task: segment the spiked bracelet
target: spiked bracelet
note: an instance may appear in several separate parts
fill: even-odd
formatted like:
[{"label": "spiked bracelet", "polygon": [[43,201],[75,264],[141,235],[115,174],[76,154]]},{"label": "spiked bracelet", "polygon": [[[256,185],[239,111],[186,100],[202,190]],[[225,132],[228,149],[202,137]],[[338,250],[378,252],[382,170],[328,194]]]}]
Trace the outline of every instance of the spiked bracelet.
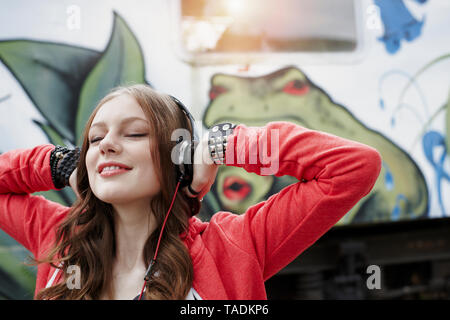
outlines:
[{"label": "spiked bracelet", "polygon": [[237,125],[230,123],[222,123],[213,126],[209,129],[208,146],[211,158],[217,164],[224,164],[226,148],[227,148],[228,137],[232,134],[234,129]]},{"label": "spiked bracelet", "polygon": [[52,152],[50,158],[51,173],[52,179],[56,189],[61,189],[69,185],[69,180],[70,176],[75,169],[79,160],[80,148],[70,149],[67,147],[60,146],[56,146]]}]

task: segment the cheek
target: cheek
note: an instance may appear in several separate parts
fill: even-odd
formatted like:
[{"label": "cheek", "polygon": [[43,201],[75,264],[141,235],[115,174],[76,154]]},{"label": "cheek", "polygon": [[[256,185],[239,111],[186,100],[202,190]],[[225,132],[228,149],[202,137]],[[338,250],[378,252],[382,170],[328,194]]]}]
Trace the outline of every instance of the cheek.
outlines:
[{"label": "cheek", "polygon": [[132,150],[135,152],[131,152],[133,158],[137,167],[148,175],[152,174],[153,176],[156,169],[151,155],[149,151],[143,151],[145,150],[149,150],[148,144],[146,144],[138,150]]},{"label": "cheek", "polygon": [[152,159],[147,158],[149,159],[141,159],[144,160],[140,163],[139,167],[140,169],[138,174],[139,174],[141,182],[146,183],[149,181],[154,184],[154,183],[158,183],[157,172],[158,169],[155,166],[152,160]]},{"label": "cheek", "polygon": [[90,182],[92,178],[93,178],[96,171],[96,160],[94,154],[88,150],[87,152],[85,162],[88,175]]},{"label": "cheek", "polygon": [[147,189],[155,190],[160,188],[160,183],[158,178],[159,172],[158,166],[155,163],[150,155],[146,154],[141,156],[138,165],[139,169],[136,173],[139,175],[138,179],[140,184]]}]

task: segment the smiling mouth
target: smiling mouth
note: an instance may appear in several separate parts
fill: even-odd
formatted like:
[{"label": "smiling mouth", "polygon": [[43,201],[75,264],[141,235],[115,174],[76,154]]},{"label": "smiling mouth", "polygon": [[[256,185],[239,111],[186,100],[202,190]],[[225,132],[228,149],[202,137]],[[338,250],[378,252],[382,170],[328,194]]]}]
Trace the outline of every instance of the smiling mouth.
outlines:
[{"label": "smiling mouth", "polygon": [[100,176],[105,178],[114,176],[122,174],[127,172],[131,170],[132,169],[118,168],[120,169],[106,170],[102,170],[102,172],[98,174],[100,174]]}]

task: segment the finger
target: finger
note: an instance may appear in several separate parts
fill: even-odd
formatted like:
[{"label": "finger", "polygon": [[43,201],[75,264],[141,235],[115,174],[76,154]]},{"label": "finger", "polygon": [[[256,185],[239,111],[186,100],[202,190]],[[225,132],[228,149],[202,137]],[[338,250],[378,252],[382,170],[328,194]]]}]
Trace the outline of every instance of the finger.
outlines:
[{"label": "finger", "polygon": [[198,197],[198,195],[195,195],[189,191],[189,189],[187,186],[183,188],[183,190],[189,197],[194,198]]},{"label": "finger", "polygon": [[212,182],[208,183],[208,185],[203,189],[202,190],[200,194],[198,195],[199,199],[201,199],[202,200],[206,194],[210,191],[211,188],[214,183],[214,179]]},{"label": "finger", "polygon": [[188,196],[192,198],[193,196],[189,191],[187,188],[188,187],[183,187],[182,191]]}]

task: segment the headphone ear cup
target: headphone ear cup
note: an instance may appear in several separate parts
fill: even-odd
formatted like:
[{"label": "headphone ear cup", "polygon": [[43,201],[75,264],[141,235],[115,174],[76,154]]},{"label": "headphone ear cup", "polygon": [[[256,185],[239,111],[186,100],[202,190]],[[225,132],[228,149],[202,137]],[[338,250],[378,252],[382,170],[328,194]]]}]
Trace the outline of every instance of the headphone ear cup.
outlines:
[{"label": "headphone ear cup", "polygon": [[193,177],[193,166],[190,164],[183,164],[185,173],[183,180],[181,182],[181,186],[186,186],[191,184]]},{"label": "headphone ear cup", "polygon": [[185,153],[188,157],[187,159],[183,159],[187,161],[183,161],[185,169],[186,177],[185,175],[186,185],[191,184],[192,180],[193,180],[194,170],[194,156],[195,150],[198,144],[196,140],[192,140],[186,153]]},{"label": "headphone ear cup", "polygon": [[179,164],[175,165],[177,173],[177,181],[182,177],[183,177],[180,184],[182,187],[191,184],[193,177],[194,169],[193,171],[193,166],[195,149],[198,144],[194,139],[185,145],[181,145],[179,149],[178,149],[180,153],[178,155],[180,160]]},{"label": "headphone ear cup", "polygon": [[185,114],[188,119],[189,120],[193,135],[189,141],[189,145],[187,146],[181,137],[177,140],[177,144],[181,143],[178,149],[177,159],[178,163],[175,165],[177,173],[177,182],[182,178],[180,185],[185,186],[189,185],[192,181],[193,177],[193,169],[194,155],[195,149],[198,144],[198,134],[195,126],[195,122],[193,116],[183,104],[176,98],[170,95],[169,95],[172,99]]}]

